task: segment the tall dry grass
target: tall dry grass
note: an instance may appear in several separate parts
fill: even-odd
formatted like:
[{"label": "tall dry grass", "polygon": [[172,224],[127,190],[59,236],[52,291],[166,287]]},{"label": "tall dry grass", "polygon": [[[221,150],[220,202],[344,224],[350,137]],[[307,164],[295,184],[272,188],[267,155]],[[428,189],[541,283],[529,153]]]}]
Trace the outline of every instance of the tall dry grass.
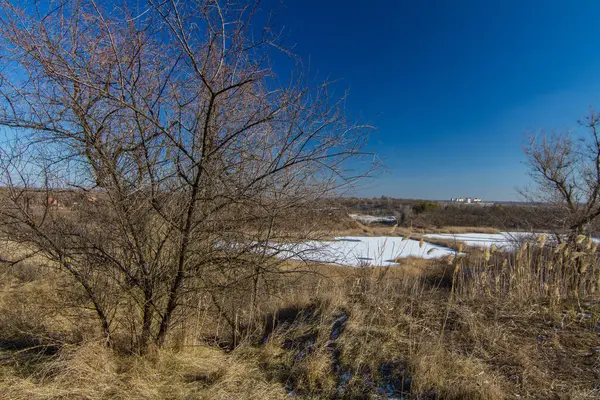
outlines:
[{"label": "tall dry grass", "polygon": [[[316,265],[311,273],[278,275],[266,283],[264,294],[251,311],[246,294],[216,299],[233,317],[233,329],[209,297],[189,307],[188,318],[177,322],[177,334],[164,350],[155,349],[143,357],[103,346],[89,319],[57,306],[66,299],[59,293],[65,281],[34,265],[17,267],[4,274],[0,290],[0,398],[14,399],[115,398],[160,399],[269,399],[288,398],[292,394],[299,399],[362,398],[468,399],[539,398],[592,398],[598,395],[597,376],[600,360],[597,338],[600,331],[600,305],[597,300],[598,263],[595,247],[582,240],[576,253],[539,241],[522,247],[514,255],[495,250],[467,252],[466,257],[435,261],[403,260],[402,266],[390,268],[353,268]],[[20,346],[2,347],[8,338]]]},{"label": "tall dry grass", "polygon": [[449,261],[452,267],[455,294],[460,297],[476,298],[497,297],[522,302],[544,299],[556,304],[565,299],[579,299],[595,296],[600,290],[600,255],[597,251],[599,245],[590,237],[580,236],[575,243],[550,244],[547,235],[539,235],[535,240],[525,241],[513,252],[499,252],[494,246],[469,253],[466,257],[457,257]]}]

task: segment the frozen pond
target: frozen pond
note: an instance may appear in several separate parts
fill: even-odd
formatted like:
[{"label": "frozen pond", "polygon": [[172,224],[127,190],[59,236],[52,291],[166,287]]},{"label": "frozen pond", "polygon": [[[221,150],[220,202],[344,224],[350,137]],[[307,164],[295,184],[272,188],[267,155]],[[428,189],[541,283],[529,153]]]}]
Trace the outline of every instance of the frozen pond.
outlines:
[{"label": "frozen pond", "polygon": [[533,238],[537,234],[521,232],[503,232],[496,234],[472,233],[450,234],[427,234],[423,235],[424,238],[439,239],[461,242],[469,246],[485,247],[489,247],[493,244],[498,248],[508,250],[515,247],[521,241],[528,238]]},{"label": "frozen pond", "polygon": [[[422,235],[425,240],[420,247],[420,240],[384,236],[376,237],[338,237],[328,241],[311,241],[293,244],[271,244],[273,253],[278,257],[304,261],[334,264],[349,266],[384,266],[399,265],[394,261],[400,258],[413,257],[431,259],[457,254],[455,250],[439,245],[428,243],[427,239],[441,239],[452,241],[461,242],[468,246],[481,247],[490,247],[493,243],[498,249],[508,251],[513,250],[525,240],[534,240],[541,233],[513,232],[501,232],[496,234],[471,233],[451,234],[428,234]],[[546,242],[551,242],[553,237],[549,234]],[[599,242],[598,238],[593,240]]]},{"label": "frozen pond", "polygon": [[420,248],[420,241],[412,239],[404,239],[400,237],[382,237],[340,237],[330,241],[313,241],[290,245],[279,246],[279,257],[316,262],[328,263],[352,266],[383,266],[398,265],[393,260],[410,256],[428,259],[438,258],[456,253],[454,250],[445,247],[424,242]]},{"label": "frozen pond", "polygon": [[[547,235],[547,242],[550,243],[555,241],[555,237],[550,234],[529,232],[501,232],[497,234],[472,233],[452,234],[426,234],[422,236],[427,240],[427,238],[434,239],[443,239],[453,241],[461,242],[469,246],[490,247],[493,243],[498,249],[507,250],[514,250],[521,243],[525,240],[534,240],[541,235]],[[593,238],[593,242],[600,242],[599,238]]]}]

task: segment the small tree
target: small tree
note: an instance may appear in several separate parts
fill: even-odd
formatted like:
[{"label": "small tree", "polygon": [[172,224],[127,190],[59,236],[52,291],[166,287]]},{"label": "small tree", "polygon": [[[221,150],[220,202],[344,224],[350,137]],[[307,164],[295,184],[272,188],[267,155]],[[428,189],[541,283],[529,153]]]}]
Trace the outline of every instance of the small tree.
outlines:
[{"label": "small tree", "polygon": [[[108,344],[117,330],[129,325],[137,350],[143,354],[152,342],[162,346],[175,322],[183,319],[206,294],[232,327],[237,323],[222,301],[237,288],[252,306],[271,275],[280,271],[273,242],[290,239],[287,226],[297,213],[365,174],[357,162],[348,170],[348,162],[362,155],[366,128],[348,123],[343,114],[343,100],[330,97],[327,84],[309,85],[298,75],[282,85],[269,66],[269,51],[279,47],[271,29],[258,30],[251,22],[259,7],[256,2],[149,0],[131,10],[128,2],[84,0],[26,4],[18,7],[5,0],[0,6],[0,125],[8,129],[8,140],[1,149],[2,190],[0,211],[2,235],[43,257],[77,283],[96,316]],[[310,231],[294,231],[294,241],[310,236]]]},{"label": "small tree", "polygon": [[525,149],[531,176],[537,186],[537,190],[524,192],[529,200],[540,202],[552,208],[553,225],[560,227],[562,231],[570,234],[570,238],[574,239],[577,235],[588,234],[592,224],[600,215],[600,135],[599,131],[600,115],[592,111],[589,116],[579,123],[586,131],[586,135],[578,140],[573,139],[570,133],[559,135],[542,135],[531,138]]},{"label": "small tree", "polygon": [[413,211],[417,214],[419,214],[427,212],[436,211],[440,209],[440,207],[439,203],[424,201],[419,201],[418,203],[413,206]]}]

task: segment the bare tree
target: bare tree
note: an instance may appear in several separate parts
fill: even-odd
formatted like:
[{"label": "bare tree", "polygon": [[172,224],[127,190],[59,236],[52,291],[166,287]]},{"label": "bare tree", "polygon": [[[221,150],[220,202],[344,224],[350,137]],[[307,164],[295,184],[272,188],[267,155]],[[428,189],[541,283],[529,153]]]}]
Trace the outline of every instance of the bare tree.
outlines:
[{"label": "bare tree", "polygon": [[[254,300],[269,274],[281,272],[273,243],[288,239],[294,214],[365,174],[365,168],[359,161],[366,138],[366,127],[349,123],[343,114],[344,98],[333,99],[326,83],[312,86],[298,73],[283,85],[270,66],[269,53],[278,46],[278,37],[268,28],[258,31],[253,23],[258,3],[208,0],[183,2],[150,0],[133,10],[124,3],[81,1],[36,2],[18,7],[7,0],[0,7],[0,124],[8,132],[1,156],[2,184],[1,233],[72,277],[91,304],[108,344],[122,326],[132,326],[137,350],[144,353],[152,342],[162,346],[176,320],[185,316],[200,294],[210,293],[222,314],[222,292],[235,287],[246,288]],[[294,241],[306,238],[308,233],[294,232]]]},{"label": "bare tree", "polygon": [[579,123],[586,130],[586,135],[578,139],[574,139],[571,133],[550,136],[542,135],[532,138],[525,149],[531,175],[537,185],[537,190],[525,193],[530,200],[540,202],[552,208],[552,217],[556,219],[555,224],[561,227],[562,233],[569,233],[571,240],[582,234],[588,234],[593,222],[597,220],[600,215],[600,116],[592,110],[589,116]]}]

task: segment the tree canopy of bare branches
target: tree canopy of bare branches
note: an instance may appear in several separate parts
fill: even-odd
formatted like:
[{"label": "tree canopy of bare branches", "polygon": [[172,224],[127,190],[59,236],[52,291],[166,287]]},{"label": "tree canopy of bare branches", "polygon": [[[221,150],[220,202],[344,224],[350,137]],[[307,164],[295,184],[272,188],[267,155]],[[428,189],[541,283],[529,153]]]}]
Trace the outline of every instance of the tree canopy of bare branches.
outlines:
[{"label": "tree canopy of bare branches", "polygon": [[269,53],[279,47],[279,37],[268,27],[259,31],[253,23],[259,10],[256,2],[211,0],[143,2],[134,8],[124,2],[73,1],[27,2],[3,1],[0,6],[0,123],[7,137],[1,149],[2,190],[0,208],[2,234],[27,248],[30,254],[43,256],[77,283],[93,309],[108,343],[122,325],[131,324],[137,350],[144,353],[150,344],[163,345],[176,319],[183,317],[197,295],[249,283],[251,297],[258,295],[259,282],[280,265],[266,245],[282,238],[282,221],[293,223],[294,212],[363,176],[372,163],[360,164],[368,128],[350,123],[344,115],[344,98],[333,98],[326,83],[314,85],[297,72],[284,82],[272,72]]},{"label": "tree canopy of bare branches", "polygon": [[577,140],[571,133],[560,135],[547,135],[543,134],[532,138],[526,147],[525,151],[531,175],[537,186],[537,190],[527,193],[529,199],[542,202],[552,207],[554,216],[564,233],[569,233],[573,239],[577,235],[588,234],[591,226],[600,217],[600,116],[592,110],[589,115],[579,123],[585,130],[585,135]]}]

